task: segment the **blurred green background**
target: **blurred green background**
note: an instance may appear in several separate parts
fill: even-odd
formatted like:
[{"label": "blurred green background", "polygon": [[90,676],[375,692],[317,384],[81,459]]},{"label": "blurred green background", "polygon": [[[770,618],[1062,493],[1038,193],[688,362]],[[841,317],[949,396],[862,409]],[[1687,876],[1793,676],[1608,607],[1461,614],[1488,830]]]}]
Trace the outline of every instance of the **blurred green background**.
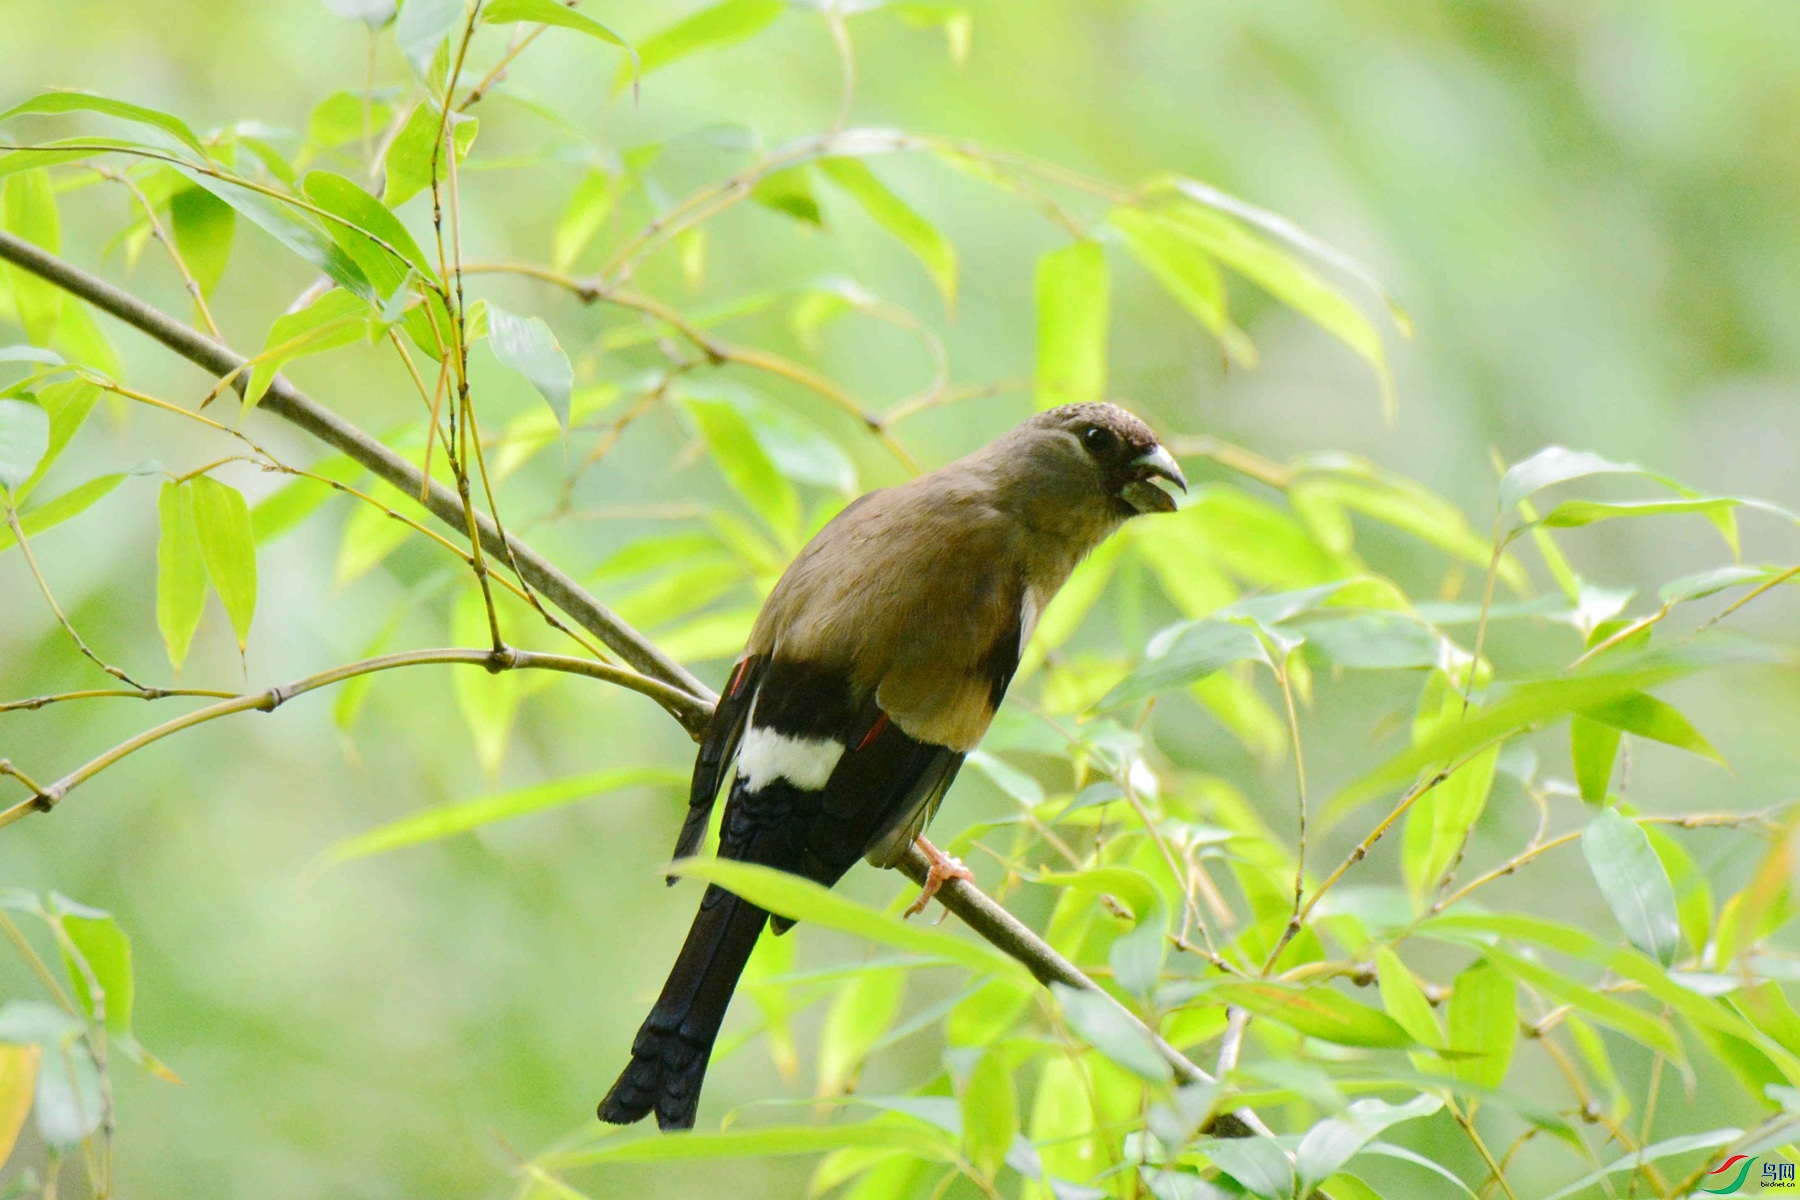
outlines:
[{"label": "blurred green background", "polygon": [[[1452,496],[1486,529],[1495,476],[1490,447],[1513,461],[1553,441],[1639,462],[1701,488],[1800,505],[1800,223],[1800,8],[1785,0],[1540,0],[1536,2],[1003,0],[976,6],[969,59],[954,66],[941,36],[875,12],[852,22],[860,70],[855,122],[927,130],[1023,151],[1123,184],[1175,169],[1272,208],[1366,261],[1412,312],[1416,338],[1388,337],[1402,410],[1385,428],[1368,367],[1301,318],[1249,294],[1237,301],[1263,362],[1241,372],[1142,274],[1123,270],[1115,287],[1111,387],[1167,434],[1214,433],[1275,459],[1333,448],[1361,453]],[[680,816],[672,791],[641,788],[417,850],[320,870],[317,856],[336,840],[431,803],[619,764],[684,764],[692,750],[671,722],[635,697],[563,680],[531,694],[496,778],[478,765],[444,675],[409,671],[379,678],[354,732],[338,732],[328,696],[210,726],[127,761],[58,810],[0,833],[0,883],[56,891],[114,911],[136,943],[139,1035],[187,1084],[119,1074],[121,1195],[311,1197],[497,1195],[511,1161],[588,1122],[691,915],[692,886],[667,893],[657,875]],[[465,234],[471,258],[542,257],[582,158],[673,138],[658,170],[673,196],[743,165],[747,126],[767,146],[829,125],[840,97],[837,62],[818,14],[796,8],[756,41],[654,74],[636,105],[610,91],[617,60],[586,39],[545,37],[517,63],[509,86],[566,114],[589,147],[580,152],[503,93],[483,105],[481,142],[466,177]],[[177,112],[199,129],[246,118],[302,130],[313,102],[363,81],[366,35],[313,0],[65,0],[0,2],[0,106],[54,85],[88,88]],[[1032,371],[1031,264],[1063,235],[1020,205],[926,160],[881,167],[960,247],[963,294],[949,317],[914,262],[855,213],[833,207],[827,236],[746,205],[721,221],[697,288],[665,257],[640,282],[684,306],[839,272],[941,324],[959,382],[1017,379]],[[278,682],[363,653],[437,557],[411,549],[343,587],[333,584],[344,508],[333,506],[261,554],[262,596],[247,667],[252,682]],[[36,547],[71,616],[110,659],[153,680],[167,677],[154,623],[154,483],[136,481]],[[1730,774],[1646,753],[1634,799],[1645,808],[1748,808],[1789,798],[1800,693],[1775,672],[1689,686],[1677,700],[1734,764]],[[1717,536],[1696,521],[1607,524],[1563,539],[1587,575],[1614,586],[1644,586],[1725,561]],[[576,492],[578,509],[727,495],[707,465],[683,465],[681,428],[651,417]],[[0,699],[89,685],[15,555],[0,558]],[[52,775],[149,723],[146,706],[118,702],[0,716],[0,753]],[[309,279],[257,231],[240,227],[232,268],[212,305],[230,341],[251,349]],[[918,389],[929,371],[912,340],[874,323],[845,322],[824,333],[815,361],[877,407]],[[809,1167],[777,1159],[723,1168],[614,1168],[589,1179],[595,1195],[797,1195]],[[295,367],[299,383],[364,427],[381,431],[415,415],[392,360],[355,350]],[[97,421],[59,468],[64,482],[154,458],[182,470],[207,462],[200,440],[139,410],[126,426]],[[1030,397],[1016,393],[921,415],[900,436],[927,466],[954,458],[1026,414]],[[475,279],[475,293],[547,319],[591,371],[601,331],[628,322],[524,282]],[[96,187],[64,198],[64,252],[120,280],[124,194]],[[532,540],[578,575],[659,524],[631,515],[531,528]],[[766,1096],[808,1096],[754,1045],[713,1070],[707,1114]],[[135,387],[187,402],[209,382],[136,336],[109,325]],[[1280,822],[1292,808],[1286,775],[1203,730],[1196,739]],[[1329,733],[1357,693],[1320,701],[1319,793],[1370,759],[1359,725]],[[210,612],[182,681],[231,688],[244,681],[222,612]],[[502,419],[539,402],[484,355],[475,366],[483,412]],[[810,398],[795,398],[855,450],[865,487],[896,479],[893,461]],[[633,39],[664,26],[688,5],[587,5]],[[172,312],[187,313],[178,282],[152,248],[127,282]],[[1591,884],[1548,868],[1523,884],[1550,905],[1595,905]],[[400,621],[392,645],[444,644],[442,604],[422,603]],[[1374,537],[1365,553],[1430,593],[1442,562],[1412,562]],[[1782,530],[1748,519],[1745,561],[1793,559]],[[957,824],[999,799],[971,774],[947,808]],[[1750,628],[1791,628],[1795,605],[1776,596],[1745,613]],[[862,951],[802,930],[803,963]],[[883,902],[900,881],[861,870],[845,886]],[[312,452],[267,419],[257,433],[299,461]],[[521,522],[554,497],[548,483],[514,501]],[[1707,1096],[1675,1089],[1666,1101],[1672,1123]],[[382,82],[404,78],[390,41],[376,67]],[[4,995],[26,994],[30,980],[5,959]],[[876,1068],[908,1080],[904,1048]],[[1516,845],[1524,815],[1492,817]],[[1704,865],[1742,874],[1697,840]],[[493,170],[549,148],[552,162]],[[747,338],[788,336],[772,318]],[[244,474],[253,499],[273,484]]]}]

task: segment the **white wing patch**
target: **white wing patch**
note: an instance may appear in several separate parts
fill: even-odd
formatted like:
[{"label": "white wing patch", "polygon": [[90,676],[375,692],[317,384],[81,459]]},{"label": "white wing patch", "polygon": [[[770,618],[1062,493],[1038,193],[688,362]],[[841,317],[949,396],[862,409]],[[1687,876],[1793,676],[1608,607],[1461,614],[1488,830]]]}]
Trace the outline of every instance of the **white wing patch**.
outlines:
[{"label": "white wing patch", "polygon": [[829,738],[809,739],[785,735],[772,730],[751,727],[744,733],[737,761],[737,772],[745,787],[753,793],[773,779],[784,779],[796,787],[809,791],[822,790],[845,751],[844,745]]}]

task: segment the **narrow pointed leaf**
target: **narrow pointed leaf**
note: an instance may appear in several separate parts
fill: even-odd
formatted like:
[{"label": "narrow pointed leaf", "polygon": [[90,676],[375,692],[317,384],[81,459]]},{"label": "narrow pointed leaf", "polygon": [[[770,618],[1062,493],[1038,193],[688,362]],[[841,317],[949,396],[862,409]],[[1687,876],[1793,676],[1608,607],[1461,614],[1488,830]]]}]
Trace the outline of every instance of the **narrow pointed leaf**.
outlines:
[{"label": "narrow pointed leaf", "polygon": [[370,308],[364,300],[344,290],[332,288],[305,309],[276,318],[265,340],[265,347],[252,361],[249,379],[244,392],[245,410],[257,406],[278,373],[296,359],[352,344],[363,339]]},{"label": "narrow pointed leaf", "polygon": [[407,816],[333,845],[325,854],[329,861],[337,863],[467,833],[488,824],[576,803],[593,797],[633,787],[673,787],[686,783],[686,774],[667,767],[633,767],[597,772],[458,802]]},{"label": "narrow pointed leaf", "polygon": [[819,170],[836,185],[854,198],[874,221],[895,237],[917,257],[935,283],[948,309],[954,309],[957,290],[957,256],[954,246],[928,221],[878,179],[860,159],[844,157],[822,159],[818,164]]},{"label": "narrow pointed leaf", "polygon": [[489,343],[495,355],[502,363],[523,375],[539,393],[555,414],[565,434],[568,430],[574,375],[569,359],[546,322],[537,317],[521,317],[489,304]]},{"label": "narrow pointed leaf", "polygon": [[1448,1047],[1464,1056],[1450,1062],[1450,1072],[1458,1079],[1489,1088],[1499,1087],[1505,1078],[1518,1037],[1515,984],[1509,976],[1483,958],[1463,971],[1454,982],[1448,1013]]},{"label": "narrow pointed leaf", "polygon": [[1597,815],[1581,834],[1582,849],[1603,897],[1634,946],[1666,965],[1672,962],[1681,942],[1681,933],[1674,892],[1669,877],[1640,825],[1610,808]]},{"label": "narrow pointed leaf", "polygon": [[240,652],[245,649],[256,605],[257,579],[254,538],[247,503],[236,489],[203,475],[190,481],[194,524],[201,556],[214,589],[218,592],[235,632]]},{"label": "narrow pointed leaf", "polygon": [[190,187],[175,192],[169,202],[173,235],[181,256],[204,296],[210,296],[220,281],[227,266],[236,226],[235,210],[211,193],[202,189]]},{"label": "narrow pointed leaf", "polygon": [[[20,515],[20,523],[28,537],[33,537],[83,512],[118,486],[126,477],[122,472],[96,478],[33,508]],[[0,527],[0,553],[17,543],[12,530],[8,527]]]},{"label": "narrow pointed leaf", "polygon": [[21,114],[62,114],[78,112],[92,112],[155,128],[170,136],[205,159],[207,155],[205,147],[186,123],[171,115],[151,108],[82,91],[50,91],[31,98],[0,114],[0,122]]},{"label": "narrow pointed leaf", "polygon": [[[773,22],[786,7],[782,0],[725,0],[689,16],[644,40],[638,49],[637,72],[644,75],[704,50],[723,48],[749,39]],[[615,90],[631,81],[631,69],[628,63],[620,71],[615,83]]]}]

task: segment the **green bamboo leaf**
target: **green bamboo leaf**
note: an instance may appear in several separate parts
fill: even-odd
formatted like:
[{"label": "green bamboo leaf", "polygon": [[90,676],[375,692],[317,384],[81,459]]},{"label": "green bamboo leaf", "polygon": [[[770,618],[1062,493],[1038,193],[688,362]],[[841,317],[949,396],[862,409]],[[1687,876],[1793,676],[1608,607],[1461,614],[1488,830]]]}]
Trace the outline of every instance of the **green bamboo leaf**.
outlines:
[{"label": "green bamboo leaf", "polygon": [[[358,263],[377,290],[383,293],[391,291],[395,281],[410,267],[427,279],[435,279],[436,273],[433,265],[411,234],[386,206],[351,180],[329,171],[311,171],[302,180],[302,191],[317,207],[339,218],[350,228],[367,236],[361,240],[365,246],[353,239],[339,243]],[[390,260],[397,254],[400,262],[389,267],[390,280],[369,269],[368,254],[374,254]],[[328,233],[350,232],[340,226],[331,226]]]},{"label": "green bamboo leaf", "polygon": [[1680,947],[1681,931],[1673,888],[1666,871],[1640,826],[1611,808],[1600,812],[1584,829],[1581,839],[1582,849],[1604,899],[1634,946],[1668,966]]},{"label": "green bamboo leaf", "polygon": [[67,946],[62,949],[75,997],[92,1022],[102,1016],[88,978],[90,971],[99,988],[105,1027],[110,1038],[131,1040],[134,990],[130,941],[110,913],[82,905],[53,894],[48,910],[50,919],[60,926],[87,969],[83,971]]},{"label": "green bamboo leaf", "polygon": [[1596,1022],[1616,1030],[1642,1045],[1657,1051],[1677,1063],[1685,1062],[1686,1056],[1681,1044],[1666,1023],[1584,983],[1494,947],[1488,947],[1484,958],[1521,983],[1553,1001],[1570,1005]]},{"label": "green bamboo leaf", "polygon": [[1101,400],[1105,394],[1110,292],[1110,277],[1103,247],[1097,242],[1081,241],[1041,255],[1036,270],[1037,356],[1037,407],[1044,410],[1066,403]]},{"label": "green bamboo leaf", "polygon": [[185,486],[165,481],[159,493],[159,523],[157,595],[157,621],[173,669],[179,673],[202,614],[206,593],[206,577],[193,515],[191,491]]},{"label": "green bamboo leaf", "polygon": [[86,379],[78,378],[50,385],[39,390],[36,399],[49,417],[49,435],[45,451],[32,475],[15,491],[15,498],[22,502],[34,489],[82,427],[91,413],[100,395],[100,389]]},{"label": "green bamboo leaf", "polygon": [[1167,690],[1183,687],[1235,663],[1247,661],[1269,663],[1267,651],[1250,627],[1228,621],[1204,619],[1166,629],[1150,641],[1143,664],[1106,694],[1096,707],[1103,710],[1135,703]]},{"label": "green bamboo leaf", "polygon": [[572,365],[547,323],[537,317],[521,317],[489,304],[489,344],[499,361],[524,376],[540,394],[556,415],[564,433],[568,431],[574,375]]},{"label": "green bamboo leaf", "polygon": [[1303,988],[1260,982],[1231,983],[1218,985],[1210,993],[1226,1003],[1233,1004],[1286,1025],[1307,1036],[1344,1045],[1381,1048],[1412,1048],[1418,1044],[1393,1017],[1358,1003],[1326,986]]},{"label": "green bamboo leaf", "polygon": [[1160,211],[1162,218],[1173,228],[1194,241],[1201,251],[1247,278],[1325,330],[1365,360],[1374,371],[1380,386],[1384,416],[1392,421],[1396,406],[1392,376],[1381,336],[1362,311],[1340,293],[1286,253],[1233,220],[1198,203],[1184,203]]},{"label": "green bamboo leaf", "polygon": [[1490,1088],[1499,1087],[1505,1078],[1517,1039],[1516,989],[1512,978],[1483,958],[1457,975],[1448,1007],[1448,1048],[1463,1056],[1450,1061],[1450,1073],[1457,1079]]},{"label": "green bamboo leaf", "polygon": [[1375,949],[1378,988],[1386,1011],[1407,1034],[1423,1046],[1442,1049],[1445,1037],[1428,1000],[1410,972],[1390,948],[1381,945]]},{"label": "green bamboo leaf", "polygon": [[807,164],[802,164],[766,175],[752,188],[751,199],[758,204],[815,228],[823,226],[823,216],[812,182],[812,172]]},{"label": "green bamboo leaf", "polygon": [[1610,944],[1586,932],[1558,922],[1510,914],[1458,913],[1442,915],[1420,923],[1419,932],[1431,937],[1480,948],[1489,945],[1493,936],[1506,937],[1540,946],[1592,963],[1638,985],[1647,995],[1681,1015],[1693,1026],[1744,1040],[1775,1060],[1789,1077],[1800,1078],[1800,1059],[1766,1038],[1734,1012],[1671,977],[1667,969],[1639,951]]},{"label": "green bamboo leaf", "polygon": [[219,595],[236,634],[240,653],[244,652],[256,605],[257,580],[255,546],[248,507],[240,491],[204,475],[190,480],[193,520],[201,557],[214,589]]},{"label": "green bamboo leaf", "polygon": [[1421,898],[1435,885],[1456,858],[1483,812],[1490,795],[1500,750],[1496,744],[1475,755],[1418,802],[1408,815],[1408,825],[1403,850],[1403,871],[1412,894]]},{"label": "green bamboo leaf", "polygon": [[1704,950],[1712,931],[1714,915],[1712,890],[1707,877],[1684,847],[1669,834],[1656,826],[1640,825],[1668,875],[1675,894],[1678,919],[1689,948],[1697,955]]},{"label": "green bamboo leaf", "polygon": [[727,403],[743,417],[752,437],[778,471],[793,482],[829,489],[849,496],[859,488],[855,465],[840,445],[817,426],[753,390],[731,382],[683,383],[679,393],[685,398]]},{"label": "green bamboo leaf", "polygon": [[[11,175],[0,190],[0,228],[53,254],[60,252],[60,222],[55,193],[47,168],[41,167]],[[56,285],[8,261],[0,274],[10,286],[18,318],[28,340],[39,346],[48,346],[56,332],[64,307],[64,294]]]},{"label": "green bamboo leaf", "polygon": [[[381,200],[391,210],[432,185],[433,152],[442,116],[433,103],[426,101],[417,105],[389,148],[384,159],[385,183]],[[479,120],[453,113],[450,119],[456,159],[459,164],[465,159],[479,130]],[[440,179],[447,174],[449,163],[440,161],[437,166]]]},{"label": "green bamboo leaf", "polygon": [[923,1122],[880,1119],[852,1124],[817,1126],[780,1126],[634,1138],[610,1138],[593,1145],[550,1153],[539,1161],[547,1168],[558,1169],[604,1163],[691,1161],[756,1158],[820,1153],[850,1147],[886,1146],[937,1161],[949,1161],[957,1151],[942,1132]]},{"label": "green bamboo leaf", "polygon": [[1609,655],[1574,674],[1517,685],[1479,713],[1449,725],[1411,749],[1396,756],[1343,791],[1333,804],[1351,806],[1414,780],[1420,772],[1459,759],[1529,727],[1579,713],[1584,715],[1632,694],[1705,668],[1762,659],[1775,652],[1771,648],[1695,642],[1680,647],[1615,657]]},{"label": "green bamboo leaf", "polygon": [[[20,514],[20,524],[29,538],[79,515],[115,488],[127,477],[122,472],[94,479]],[[4,552],[17,542],[12,530],[8,527],[0,527],[0,552]]]},{"label": "green bamboo leaf", "polygon": [[400,9],[395,28],[395,39],[403,55],[421,77],[430,76],[432,61],[452,30],[461,24],[467,16],[466,0],[408,0]]},{"label": "green bamboo leaf", "polygon": [[[749,39],[772,23],[786,7],[781,0],[726,0],[689,16],[645,40],[639,48],[636,69],[638,75],[645,75],[698,52],[726,47]],[[631,63],[621,67],[614,85],[615,92],[632,79]]]},{"label": "green bamboo leaf", "polygon": [[57,90],[35,96],[0,114],[0,122],[22,114],[62,114],[87,111],[158,129],[201,156],[203,160],[208,157],[205,147],[186,123],[171,115],[151,108],[86,92]]},{"label": "green bamboo leaf", "polygon": [[733,861],[687,859],[671,865],[670,873],[715,883],[776,914],[807,923],[831,928],[913,953],[949,960],[978,973],[1009,976],[1025,984],[1030,978],[1021,965],[996,949],[961,938],[937,927],[908,924],[896,915],[873,909],[839,895],[810,880],[771,868]]},{"label": "green bamboo leaf", "polygon": [[1724,765],[1723,757],[1673,706],[1642,692],[1635,692],[1583,711],[1583,717],[1605,726],[1682,749]]},{"label": "green bamboo leaf", "polygon": [[1734,509],[1747,503],[1737,498],[1697,496],[1671,500],[1606,502],[1583,500],[1572,500],[1561,502],[1538,520],[1542,526],[1552,528],[1568,528],[1579,527],[1610,519],[1696,513],[1705,515],[1717,523]]},{"label": "green bamboo leaf", "polygon": [[325,853],[325,859],[334,864],[466,833],[485,825],[572,804],[601,795],[635,787],[678,787],[687,783],[687,773],[664,767],[631,767],[597,772],[457,802],[404,817],[334,844]]},{"label": "green bamboo leaf", "polygon": [[1017,1099],[1011,1070],[1003,1053],[991,1050],[977,1062],[963,1091],[961,1105],[964,1144],[969,1160],[984,1178],[992,1179],[1004,1164],[1019,1132]]},{"label": "green bamboo leaf", "polygon": [[1502,476],[1497,495],[1498,510],[1503,513],[1510,512],[1520,502],[1546,487],[1594,475],[1611,474],[1629,474],[1642,476],[1682,491],[1679,484],[1665,476],[1649,471],[1634,463],[1612,461],[1591,453],[1551,446],[1510,467]]},{"label": "green bamboo leaf", "polygon": [[246,412],[258,404],[277,374],[288,364],[301,357],[321,353],[355,343],[363,338],[369,315],[369,306],[361,297],[340,289],[331,289],[302,310],[276,318],[265,340],[264,349],[250,361],[251,371],[244,393],[244,404]]},{"label": "green bamboo leaf", "polygon": [[1621,736],[1619,729],[1581,715],[1572,716],[1570,726],[1571,756],[1580,795],[1591,804],[1604,804],[1610,786]]},{"label": "green bamboo leaf", "polygon": [[176,245],[203,296],[210,296],[220,281],[227,266],[236,226],[236,211],[208,191],[198,188],[183,188],[172,195],[169,202],[172,230]]},{"label": "green bamboo leaf", "polygon": [[1213,1163],[1259,1200],[1291,1200],[1295,1193],[1296,1181],[1294,1164],[1282,1146],[1267,1138],[1251,1137],[1240,1139],[1212,1141],[1201,1148]]},{"label": "green bamboo leaf", "polygon": [[1393,1125],[1433,1115],[1442,1108],[1443,1102],[1437,1096],[1421,1095],[1401,1105],[1371,1098],[1355,1101],[1341,1113],[1321,1121],[1308,1130],[1295,1151],[1295,1165],[1300,1185],[1297,1195],[1310,1196],[1315,1187],[1353,1158],[1367,1144]]},{"label": "green bamboo leaf", "polygon": [[839,988],[825,1019],[819,1041],[816,1094],[822,1098],[838,1096],[853,1088],[864,1062],[892,1027],[903,998],[907,971],[899,969],[872,969],[863,967]]},{"label": "green bamboo leaf", "polygon": [[1659,598],[1666,603],[1680,603],[1704,598],[1734,587],[1766,583],[1781,577],[1794,578],[1787,568],[1772,566],[1727,566],[1680,578],[1664,585],[1659,591]]},{"label": "green bamboo leaf", "polygon": [[751,506],[783,541],[796,542],[799,536],[801,513],[799,496],[794,487],[762,447],[749,420],[733,401],[688,394],[684,398],[718,469],[735,491]]},{"label": "green bamboo leaf", "polygon": [[1173,1079],[1173,1070],[1143,1029],[1129,1020],[1123,1011],[1107,996],[1053,982],[1049,988],[1055,996],[1062,1015],[1077,1034],[1109,1061],[1152,1083],[1165,1083]]},{"label": "green bamboo leaf", "polygon": [[855,199],[872,219],[900,241],[922,264],[942,295],[947,309],[955,309],[958,267],[956,249],[934,226],[878,179],[859,158],[831,157],[819,161],[818,168],[828,179]]},{"label": "green bamboo leaf", "polygon": [[634,79],[638,70],[637,55],[630,45],[609,27],[587,15],[576,11],[553,0],[490,0],[480,15],[483,21],[490,24],[529,22],[567,28],[626,50]]},{"label": "green bamboo leaf", "polygon": [[1108,221],[1119,231],[1130,253],[1192,317],[1217,337],[1231,361],[1248,368],[1255,365],[1258,353],[1248,337],[1231,320],[1223,278],[1216,264],[1192,240],[1151,213],[1135,208],[1118,208],[1109,213]]},{"label": "green bamboo leaf", "polygon": [[316,225],[261,193],[227,180],[219,179],[184,166],[174,166],[191,181],[228,205],[346,290],[372,301],[376,298],[372,285],[355,261],[332,239]]},{"label": "green bamboo leaf", "polygon": [[51,433],[50,416],[40,404],[34,399],[0,399],[0,486],[11,496],[19,492],[34,475],[49,449]]}]

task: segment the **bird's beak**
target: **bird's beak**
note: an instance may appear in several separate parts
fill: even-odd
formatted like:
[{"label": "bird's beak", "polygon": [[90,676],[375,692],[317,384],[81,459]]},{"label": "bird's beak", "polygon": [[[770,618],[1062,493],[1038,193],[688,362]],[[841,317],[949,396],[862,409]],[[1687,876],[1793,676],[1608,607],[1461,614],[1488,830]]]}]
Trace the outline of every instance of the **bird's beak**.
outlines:
[{"label": "bird's beak", "polygon": [[1123,490],[1122,495],[1139,513],[1176,511],[1176,504],[1171,494],[1150,481],[1159,478],[1167,480],[1186,493],[1187,482],[1176,461],[1166,448],[1158,444],[1132,461],[1131,466],[1135,469],[1134,478]]}]

